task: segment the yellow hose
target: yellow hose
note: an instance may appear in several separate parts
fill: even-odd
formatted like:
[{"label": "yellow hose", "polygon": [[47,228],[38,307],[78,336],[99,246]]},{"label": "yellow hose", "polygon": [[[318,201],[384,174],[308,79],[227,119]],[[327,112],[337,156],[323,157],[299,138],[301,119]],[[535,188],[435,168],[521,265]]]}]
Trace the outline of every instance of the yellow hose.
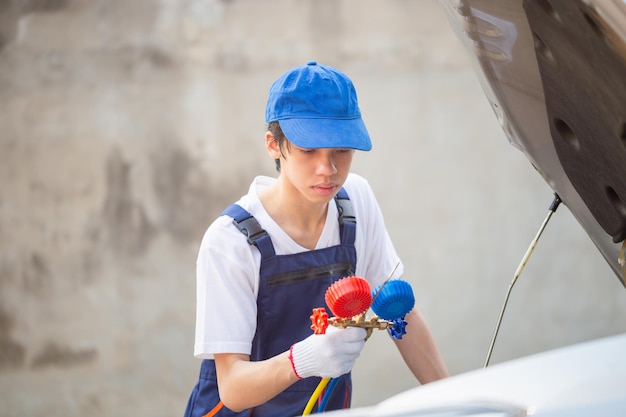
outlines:
[{"label": "yellow hose", "polygon": [[311,412],[315,404],[321,393],[326,386],[330,380],[330,378],[323,378],[319,383],[309,400],[303,412],[302,416],[309,415]]}]

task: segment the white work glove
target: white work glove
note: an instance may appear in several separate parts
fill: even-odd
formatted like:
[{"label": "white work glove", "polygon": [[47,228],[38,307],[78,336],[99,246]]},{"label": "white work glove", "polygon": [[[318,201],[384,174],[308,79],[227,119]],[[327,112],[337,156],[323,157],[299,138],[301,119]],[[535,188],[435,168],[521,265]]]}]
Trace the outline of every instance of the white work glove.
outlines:
[{"label": "white work glove", "polygon": [[330,325],[324,334],[314,334],[292,346],[290,350],[290,358],[295,374],[300,378],[315,376],[326,378],[335,378],[347,373],[351,370],[365,343],[366,333],[365,328],[351,327],[340,329]]}]

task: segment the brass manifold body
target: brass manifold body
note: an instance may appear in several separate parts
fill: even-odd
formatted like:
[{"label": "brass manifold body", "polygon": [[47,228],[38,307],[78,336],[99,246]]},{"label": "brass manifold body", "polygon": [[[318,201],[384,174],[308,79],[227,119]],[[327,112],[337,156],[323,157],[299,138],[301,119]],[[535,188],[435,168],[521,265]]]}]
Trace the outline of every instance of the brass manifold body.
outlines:
[{"label": "brass manifold body", "polygon": [[338,328],[344,329],[348,327],[358,327],[363,328],[367,331],[366,340],[370,337],[374,329],[385,330],[393,327],[394,323],[390,321],[384,320],[376,316],[373,316],[367,319],[364,313],[348,318],[332,317],[328,319],[328,323]]}]

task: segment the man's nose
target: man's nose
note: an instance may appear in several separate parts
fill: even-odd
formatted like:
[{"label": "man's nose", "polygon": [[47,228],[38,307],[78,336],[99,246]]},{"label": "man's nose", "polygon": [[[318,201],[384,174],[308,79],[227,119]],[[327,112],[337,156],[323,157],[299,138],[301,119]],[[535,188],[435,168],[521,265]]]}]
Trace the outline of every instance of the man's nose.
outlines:
[{"label": "man's nose", "polygon": [[317,168],[318,174],[329,175],[333,174],[337,172],[335,161],[332,152],[325,152],[320,154],[321,155],[318,161]]}]

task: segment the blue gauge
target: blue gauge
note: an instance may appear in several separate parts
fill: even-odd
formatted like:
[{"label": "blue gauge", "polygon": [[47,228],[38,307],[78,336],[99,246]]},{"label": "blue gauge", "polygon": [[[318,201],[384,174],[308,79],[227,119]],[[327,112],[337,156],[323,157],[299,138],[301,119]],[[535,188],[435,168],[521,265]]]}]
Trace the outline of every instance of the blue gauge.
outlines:
[{"label": "blue gauge", "polygon": [[388,281],[384,284],[378,286],[373,292],[372,296],[374,300],[371,306],[374,313],[383,320],[393,321],[402,318],[414,308],[415,300],[411,285],[407,281],[397,279]]}]

